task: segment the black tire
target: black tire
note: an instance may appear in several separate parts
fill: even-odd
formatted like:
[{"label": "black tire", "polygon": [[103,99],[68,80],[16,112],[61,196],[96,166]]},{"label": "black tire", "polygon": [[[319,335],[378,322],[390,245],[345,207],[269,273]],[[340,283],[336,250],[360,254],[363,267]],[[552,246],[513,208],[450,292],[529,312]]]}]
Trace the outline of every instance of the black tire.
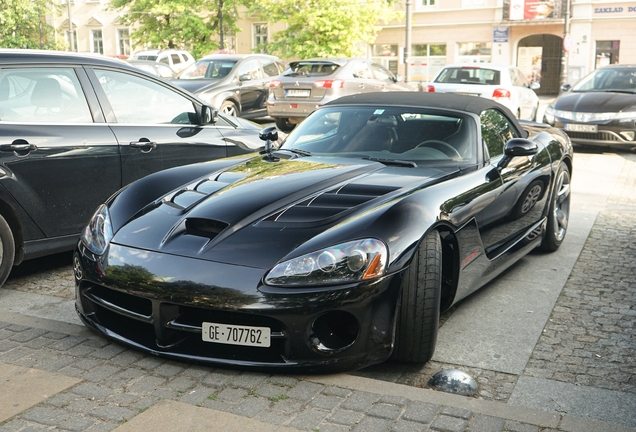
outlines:
[{"label": "black tire", "polygon": [[570,173],[566,164],[562,163],[556,174],[554,188],[550,200],[546,231],[540,247],[543,250],[552,252],[557,250],[563,242],[566,234],[570,211],[570,199],[571,195],[570,182]]},{"label": "black tire", "polygon": [[435,348],[439,324],[440,312],[442,260],[442,252],[440,236],[434,231],[425,236],[419,247],[402,283],[399,305],[397,312],[395,342],[392,359],[399,362],[424,363],[431,359]]},{"label": "black tire", "polygon": [[220,108],[220,112],[225,115],[237,117],[239,114],[239,110],[237,106],[234,102],[230,101],[224,101],[221,106]]},{"label": "black tire", "polygon": [[286,118],[275,118],[274,120],[277,128],[281,131],[286,132],[290,132],[295,126],[296,125],[292,123]]},{"label": "black tire", "polygon": [[0,214],[0,286],[2,286],[6,280],[13,266],[15,255],[15,244],[12,232],[6,220]]}]

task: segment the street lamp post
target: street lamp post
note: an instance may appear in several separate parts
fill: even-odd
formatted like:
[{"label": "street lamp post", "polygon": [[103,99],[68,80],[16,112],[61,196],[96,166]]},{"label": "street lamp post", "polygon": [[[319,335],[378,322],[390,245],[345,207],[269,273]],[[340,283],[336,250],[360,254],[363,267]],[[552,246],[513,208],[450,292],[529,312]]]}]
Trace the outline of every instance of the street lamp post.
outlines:
[{"label": "street lamp post", "polygon": [[67,2],[67,7],[69,26],[69,33],[70,47],[70,51],[75,51],[74,43],[73,30],[72,18],[71,11],[71,1],[73,0],[66,0]]},{"label": "street lamp post", "polygon": [[564,19],[564,33],[562,51],[561,80],[560,81],[561,85],[567,84],[569,79],[568,75],[569,57],[569,52],[571,43],[570,28],[571,0],[565,0],[566,4],[566,9]]},{"label": "street lamp post", "polygon": [[219,44],[219,49],[222,50],[224,49],[223,28],[223,14],[222,12],[223,0],[219,0],[218,12],[219,24],[219,35],[220,39]]},{"label": "street lamp post", "polygon": [[411,7],[411,0],[406,0],[406,28],[405,43],[404,56],[405,72],[405,76],[404,80],[406,84],[410,82],[410,63],[411,49],[412,25],[411,18],[412,20]]}]

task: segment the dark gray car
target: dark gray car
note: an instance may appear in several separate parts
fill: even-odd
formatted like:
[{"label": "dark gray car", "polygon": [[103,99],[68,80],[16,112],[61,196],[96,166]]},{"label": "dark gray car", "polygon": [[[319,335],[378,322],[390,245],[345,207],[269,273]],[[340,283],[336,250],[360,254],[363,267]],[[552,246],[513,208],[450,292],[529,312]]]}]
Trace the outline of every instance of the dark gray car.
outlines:
[{"label": "dark gray car", "polygon": [[403,82],[401,77],[392,73],[381,65],[369,59],[357,58],[320,58],[291,62],[289,68],[278,78],[271,81],[267,109],[269,116],[274,119],[278,128],[284,131],[289,131],[298,123],[319,106],[343,96],[352,94],[383,91],[408,91],[412,89]]}]

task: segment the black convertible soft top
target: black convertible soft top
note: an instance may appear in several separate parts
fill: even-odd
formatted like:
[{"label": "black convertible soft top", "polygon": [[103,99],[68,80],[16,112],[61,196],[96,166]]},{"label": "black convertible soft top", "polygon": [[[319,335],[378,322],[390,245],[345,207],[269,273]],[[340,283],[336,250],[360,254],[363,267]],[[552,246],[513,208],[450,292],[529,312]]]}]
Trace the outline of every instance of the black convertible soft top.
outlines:
[{"label": "black convertible soft top", "polygon": [[491,108],[497,109],[505,113],[510,120],[515,122],[516,126],[520,127],[517,123],[515,117],[507,107],[492,100],[480,97],[454,94],[450,93],[438,93],[398,91],[399,92],[378,92],[364,93],[341,97],[324,105],[341,105],[345,104],[360,105],[410,106],[415,107],[441,108],[472,113],[478,115],[485,110]]}]

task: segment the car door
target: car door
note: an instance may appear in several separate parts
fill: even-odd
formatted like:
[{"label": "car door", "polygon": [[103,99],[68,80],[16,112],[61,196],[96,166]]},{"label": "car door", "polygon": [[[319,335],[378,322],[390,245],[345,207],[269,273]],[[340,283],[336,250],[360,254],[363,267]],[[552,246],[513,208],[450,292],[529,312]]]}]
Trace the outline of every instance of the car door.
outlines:
[{"label": "car door", "polygon": [[503,113],[495,109],[486,109],[480,116],[482,137],[485,147],[485,152],[489,154],[492,172],[503,185],[496,199],[484,209],[482,218],[478,223],[484,246],[490,259],[518,239],[518,237],[541,220],[548,196],[549,178],[549,165],[550,158],[545,149],[532,156],[516,156],[501,170],[494,169],[504,156],[504,143],[513,138],[520,138],[522,135]]},{"label": "car door", "polygon": [[166,168],[215,159],[227,156],[226,142],[216,126],[197,126],[198,120],[195,107],[196,101],[180,90],[160,80],[126,71],[94,67],[90,74],[105,111],[107,123],[113,131],[119,143],[122,162],[122,181],[124,185],[144,176]]},{"label": "car door", "polygon": [[85,73],[82,67],[43,65],[38,66],[4,65],[0,71],[0,184],[17,202],[37,228],[32,230],[23,225],[24,241],[78,234],[99,204],[121,187],[120,157],[116,137],[105,122]]},{"label": "car door", "polygon": [[398,84],[394,75],[388,70],[381,65],[374,62],[370,64],[377,84],[378,91],[386,91],[405,90]]},{"label": "car door", "polygon": [[245,61],[240,64],[237,70],[237,74],[239,81],[239,89],[241,108],[241,114],[248,114],[263,110],[266,110],[266,104],[269,88],[269,83],[270,79],[264,77],[260,62],[256,57]]},{"label": "car door", "polygon": [[351,66],[351,70],[347,67],[351,72],[354,80],[346,79],[344,81],[345,94],[365,93],[369,92],[380,91],[379,84],[374,78],[373,73],[367,61],[361,60],[353,60],[353,64]]}]

